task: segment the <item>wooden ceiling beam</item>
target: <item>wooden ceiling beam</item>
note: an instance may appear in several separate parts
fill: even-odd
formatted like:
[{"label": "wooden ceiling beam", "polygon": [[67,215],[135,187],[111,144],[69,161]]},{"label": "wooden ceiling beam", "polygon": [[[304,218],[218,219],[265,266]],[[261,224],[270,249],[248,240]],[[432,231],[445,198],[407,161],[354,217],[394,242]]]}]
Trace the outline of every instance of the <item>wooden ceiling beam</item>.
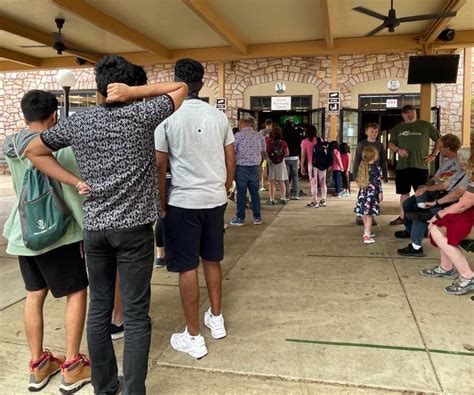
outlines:
[{"label": "wooden ceiling beam", "polygon": [[12,50],[6,48],[0,47],[0,57],[8,59],[10,61],[28,66],[33,67],[39,67],[41,59]]},{"label": "wooden ceiling beam", "polygon": [[[422,44],[432,43],[436,40],[438,36],[448,25],[454,17],[448,17],[446,18],[439,18],[433,21],[423,34],[420,40]],[[446,12],[459,11],[463,7],[467,0],[448,0],[446,4],[440,12]]]},{"label": "wooden ceiling beam", "polygon": [[326,44],[326,49],[334,49],[334,41],[332,28],[331,13],[330,4],[329,0],[320,0],[320,6],[323,28]]},{"label": "wooden ceiling beam", "polygon": [[[171,63],[183,57],[191,57],[202,61],[219,62],[246,59],[271,58],[301,56],[312,56],[338,54],[379,53],[422,52],[423,46],[418,42],[419,35],[411,34],[407,35],[397,35],[356,38],[343,38],[334,40],[334,50],[327,49],[325,40],[284,43],[249,45],[247,54],[237,54],[232,47],[221,47],[172,50],[169,59],[164,60],[163,57],[146,52],[133,52],[120,54],[133,63],[146,66],[154,64]],[[474,47],[474,30],[458,31],[454,40],[449,43],[436,43],[431,45],[434,51],[446,51],[458,48]],[[44,69],[52,69],[64,67],[77,67],[74,57],[57,57],[41,59],[38,67]],[[6,61],[0,62],[0,71],[20,70],[28,67]]]},{"label": "wooden ceiling beam", "polygon": [[121,22],[109,15],[89,5],[82,0],[51,0],[51,2],[62,9],[75,15],[98,27],[103,30],[123,39],[139,47],[152,53],[163,57],[168,58],[170,54],[170,50],[159,43]]},{"label": "wooden ceiling beam", "polygon": [[[52,34],[43,32],[31,27],[7,18],[0,15],[0,29],[12,34],[19,36],[44,45],[52,47],[54,44],[54,39]],[[98,56],[76,51],[70,50],[66,50],[67,53],[78,56],[93,63],[97,63],[101,58]],[[66,46],[72,48],[79,46],[68,41],[63,42]]]},{"label": "wooden ceiling beam", "polygon": [[187,6],[205,22],[210,27],[226,41],[233,48],[240,54],[247,54],[247,46],[241,38],[230,28],[228,23],[219,15],[216,12],[209,4],[206,0],[182,0],[185,5]]}]

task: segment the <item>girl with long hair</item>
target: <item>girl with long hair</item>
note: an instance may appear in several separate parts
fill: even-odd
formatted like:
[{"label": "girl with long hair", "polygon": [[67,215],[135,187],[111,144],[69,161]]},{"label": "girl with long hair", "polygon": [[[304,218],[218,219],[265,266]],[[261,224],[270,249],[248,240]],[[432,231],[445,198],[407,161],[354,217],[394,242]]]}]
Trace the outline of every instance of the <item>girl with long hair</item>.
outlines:
[{"label": "girl with long hair", "polygon": [[[313,165],[313,150],[315,145],[319,143],[323,143],[323,140],[315,136],[318,134],[314,125],[310,125],[307,130],[306,137],[301,144],[301,159],[300,163],[302,176],[308,174],[312,199],[310,203],[305,206],[309,208],[313,208],[326,207],[326,197],[327,193],[326,176],[326,170],[320,170]],[[318,202],[317,196],[318,186],[318,180],[319,180],[321,191],[321,200]],[[307,164],[305,168],[305,160]]]},{"label": "girl with long hair", "polygon": [[361,160],[358,171],[357,182],[360,188],[355,209],[355,213],[363,216],[364,227],[363,242],[368,245],[375,242],[374,237],[375,235],[371,233],[373,220],[372,216],[380,214],[380,203],[383,199],[382,182],[382,171],[380,167],[376,162],[379,158],[378,150],[371,146],[367,146],[362,150]]},{"label": "girl with long hair", "polygon": [[269,186],[269,199],[266,204],[272,205],[276,204],[275,198],[276,182],[279,182],[280,194],[279,204],[286,204],[286,190],[285,181],[288,180],[288,175],[284,158],[289,155],[289,151],[288,146],[285,141],[282,140],[282,132],[280,128],[276,127],[271,130],[269,137],[266,142],[266,148],[268,160],[267,160],[269,168],[268,176]]}]

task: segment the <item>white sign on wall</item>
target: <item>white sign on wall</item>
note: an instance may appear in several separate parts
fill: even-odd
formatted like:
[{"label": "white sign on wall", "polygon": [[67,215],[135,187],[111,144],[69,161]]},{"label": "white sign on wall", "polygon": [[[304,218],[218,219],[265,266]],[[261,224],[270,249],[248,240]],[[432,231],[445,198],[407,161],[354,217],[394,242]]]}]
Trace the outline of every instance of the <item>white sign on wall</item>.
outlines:
[{"label": "white sign on wall", "polygon": [[271,100],[271,110],[274,111],[291,110],[291,96],[278,96],[276,97],[272,97]]},{"label": "white sign on wall", "polygon": [[226,99],[224,98],[218,98],[216,99],[216,103],[215,105],[217,109],[224,113],[226,112]]},{"label": "white sign on wall", "polygon": [[340,109],[340,92],[338,91],[332,91],[328,92],[328,109],[329,113],[339,113]]},{"label": "white sign on wall", "polygon": [[386,108],[397,108],[398,106],[398,100],[396,99],[387,99],[386,102]]}]

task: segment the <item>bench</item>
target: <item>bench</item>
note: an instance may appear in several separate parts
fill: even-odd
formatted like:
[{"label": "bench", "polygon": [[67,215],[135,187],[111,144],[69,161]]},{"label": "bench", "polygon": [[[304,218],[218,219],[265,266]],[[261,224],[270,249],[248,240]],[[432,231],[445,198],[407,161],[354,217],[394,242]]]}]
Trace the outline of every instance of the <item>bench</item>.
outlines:
[{"label": "bench", "polygon": [[459,245],[461,248],[468,252],[474,252],[474,240],[472,239],[466,239],[462,241],[461,242]]}]

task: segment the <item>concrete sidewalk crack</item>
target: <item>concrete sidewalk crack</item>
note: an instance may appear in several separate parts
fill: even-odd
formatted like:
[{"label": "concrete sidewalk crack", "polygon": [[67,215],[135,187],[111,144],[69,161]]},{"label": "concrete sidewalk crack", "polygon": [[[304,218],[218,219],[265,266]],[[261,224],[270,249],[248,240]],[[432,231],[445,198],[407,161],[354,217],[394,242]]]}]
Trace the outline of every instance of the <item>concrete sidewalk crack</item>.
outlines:
[{"label": "concrete sidewalk crack", "polygon": [[[421,340],[422,342],[434,374],[437,383],[439,387],[441,392],[444,393],[444,389],[442,385],[441,380],[439,376],[433,361],[432,356],[425,339],[421,329],[420,323],[419,323],[404,284],[400,273],[395,263],[395,257],[389,256],[398,278],[407,302],[411,312]],[[385,241],[384,245],[387,255],[388,253],[388,247]]]}]

